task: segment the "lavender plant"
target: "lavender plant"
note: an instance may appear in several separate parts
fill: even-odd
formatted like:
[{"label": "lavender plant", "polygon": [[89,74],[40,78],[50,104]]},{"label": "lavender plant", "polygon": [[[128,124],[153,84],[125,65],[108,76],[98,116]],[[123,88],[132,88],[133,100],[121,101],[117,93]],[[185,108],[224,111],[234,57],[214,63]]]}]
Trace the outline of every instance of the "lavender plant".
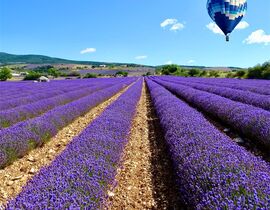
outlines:
[{"label": "lavender plant", "polygon": [[192,87],[193,88],[204,91],[216,94],[229,99],[251,105],[270,111],[270,97],[264,95],[253,93],[249,91],[244,91],[236,89],[208,85],[196,83],[191,79],[187,80],[189,81],[179,79],[177,78],[172,78],[168,79],[164,79],[164,81],[173,82]]},{"label": "lavender plant", "polygon": [[40,146],[47,141],[53,136],[61,129],[70,123],[78,117],[84,114],[94,107],[111,97],[118,92],[124,87],[135,80],[132,78],[126,80],[126,82],[115,85],[111,87],[100,90],[80,99],[67,104],[56,108],[36,118],[31,119],[17,124],[1,131],[0,134],[0,168],[2,168],[6,165],[12,163],[16,158],[24,156],[30,150],[36,147]]},{"label": "lavender plant", "polygon": [[100,209],[106,197],[109,185],[113,182],[115,177],[117,168],[120,162],[121,155],[126,144],[134,115],[136,111],[136,106],[141,94],[142,79],[131,87],[112,104],[77,137],[73,140],[59,156],[49,166],[44,168],[30,181],[27,184],[19,195],[8,203],[7,209],[87,209]]},{"label": "lavender plant", "polygon": [[221,133],[197,111],[173,95],[166,89],[151,80],[147,80],[147,82],[154,105],[162,127],[165,134],[165,138],[172,158],[177,175],[177,183],[184,202],[192,209],[260,209],[265,210],[270,208],[270,170],[269,165],[260,158],[253,155],[235,143],[228,137]]},{"label": "lavender plant", "polygon": [[[100,84],[100,83],[105,84],[112,85],[117,83],[123,81],[123,79],[93,79],[89,80],[80,80],[62,81],[58,81],[50,82],[49,84],[45,83],[29,83],[21,82],[25,85],[17,82],[7,82],[7,85],[1,85],[0,92],[1,97],[0,98],[0,109],[1,111],[9,109],[26,104],[35,102],[39,100],[46,99],[62,94],[72,91]],[[6,94],[3,93],[6,92]]]},{"label": "lavender plant", "polygon": [[30,119],[38,116],[58,106],[60,106],[71,102],[79,99],[80,98],[84,97],[98,90],[108,87],[108,85],[104,84],[106,85],[100,85],[87,88],[85,88],[73,91],[53,97],[47,99],[39,100],[35,102],[20,106],[19,106],[15,108],[2,111],[0,111],[0,130],[11,126],[18,122]]},{"label": "lavender plant", "polygon": [[239,132],[243,134],[253,140],[259,142],[267,147],[270,147],[270,114],[268,111],[249,105],[238,102],[233,101],[229,99],[213,94],[202,91],[183,85],[162,81],[156,78],[154,80],[160,84],[165,87],[173,93],[182,98],[191,104],[192,104],[198,108],[231,126]]}]

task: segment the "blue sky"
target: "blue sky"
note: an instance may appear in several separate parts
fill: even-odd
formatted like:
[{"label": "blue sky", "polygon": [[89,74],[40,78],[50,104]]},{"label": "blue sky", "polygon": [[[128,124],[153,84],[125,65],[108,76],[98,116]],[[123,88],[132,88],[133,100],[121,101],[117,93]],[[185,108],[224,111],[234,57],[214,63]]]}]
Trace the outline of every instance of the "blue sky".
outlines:
[{"label": "blue sky", "polygon": [[226,44],[224,36],[213,32],[208,28],[215,29],[206,10],[206,0],[0,0],[0,51],[18,54],[39,54],[70,59],[116,62],[127,62],[154,65],[169,63],[192,65],[221,66],[233,66],[246,67],[261,63],[270,59],[270,0],[248,0],[248,11],[241,30],[236,30],[232,33],[230,42]]}]

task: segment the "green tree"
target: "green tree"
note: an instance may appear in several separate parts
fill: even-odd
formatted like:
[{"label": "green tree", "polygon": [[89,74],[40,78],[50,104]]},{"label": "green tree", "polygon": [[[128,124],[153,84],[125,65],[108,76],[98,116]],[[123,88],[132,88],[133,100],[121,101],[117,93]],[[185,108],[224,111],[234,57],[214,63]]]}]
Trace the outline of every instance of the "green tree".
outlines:
[{"label": "green tree", "polygon": [[156,70],[156,74],[167,75],[179,75],[181,71],[181,70],[180,66],[173,64],[169,64],[171,65],[166,65],[158,67]]},{"label": "green tree", "polygon": [[236,77],[241,78],[242,78],[246,75],[246,71],[242,70],[240,70],[236,72],[235,75]]},{"label": "green tree", "polygon": [[263,75],[262,75],[264,79],[268,79],[269,81],[270,77],[270,67],[268,70],[267,68],[264,72],[263,70]]},{"label": "green tree", "polygon": [[247,78],[252,79],[262,79],[263,77],[263,71],[261,65],[258,65],[254,67],[249,69],[248,71]]},{"label": "green tree", "polygon": [[50,75],[56,78],[60,75],[60,73],[57,69],[53,68],[49,68],[51,69],[48,69],[48,75]]},{"label": "green tree", "polygon": [[270,61],[263,63],[261,67],[262,67],[263,71],[268,70],[270,70]]},{"label": "green tree", "polygon": [[262,75],[263,79],[270,79],[270,62],[265,62],[262,66],[263,71]]},{"label": "green tree", "polygon": [[163,71],[167,71],[171,74],[175,73],[181,68],[177,65],[173,64],[169,65],[167,65],[163,66]]},{"label": "green tree", "polygon": [[6,81],[7,79],[11,79],[12,77],[11,70],[9,68],[5,67],[1,69],[0,72],[0,80],[2,81]]},{"label": "green tree", "polygon": [[266,62],[261,65],[256,65],[255,67],[251,68],[248,69],[247,78],[252,79],[270,79],[270,61],[269,61],[267,62]]},{"label": "green tree", "polygon": [[199,75],[201,71],[198,69],[193,68],[188,71],[189,76],[194,77],[194,76],[198,76]]}]

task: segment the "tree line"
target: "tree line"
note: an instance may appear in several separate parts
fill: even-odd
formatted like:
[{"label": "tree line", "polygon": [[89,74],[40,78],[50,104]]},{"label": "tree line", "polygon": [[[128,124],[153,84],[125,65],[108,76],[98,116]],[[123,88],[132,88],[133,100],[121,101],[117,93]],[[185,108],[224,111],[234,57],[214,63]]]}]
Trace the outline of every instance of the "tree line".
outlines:
[{"label": "tree line", "polygon": [[270,61],[255,66],[247,69],[237,69],[229,71],[219,70],[207,70],[196,68],[182,68],[181,66],[174,64],[161,66],[156,69],[156,74],[159,75],[171,75],[175,76],[192,77],[204,77],[225,78],[232,78],[253,79],[263,79],[270,80]]},{"label": "tree line", "polygon": [[[79,72],[75,71],[67,72],[63,72],[58,69],[57,69],[50,65],[46,66],[42,66],[37,68],[30,71],[25,71],[28,73],[24,76],[24,80],[36,80],[40,78],[42,76],[50,76],[54,78],[63,77],[68,77],[87,78],[96,78],[104,75],[92,73],[87,73],[86,75],[82,76]],[[2,67],[4,68],[0,68],[0,81],[5,81],[12,78],[12,73],[11,69],[7,67]],[[124,71],[118,71],[112,76],[119,77],[126,77],[128,76],[128,72]]]},{"label": "tree line", "polygon": [[[197,68],[193,68],[187,69],[175,64],[161,66],[156,69],[156,75],[170,75],[188,77],[203,77],[226,78],[231,78],[254,79],[263,79],[270,80],[270,61],[260,64],[253,67],[246,69],[238,69],[230,71],[214,70],[206,70]],[[24,80],[36,80],[42,76],[52,76],[53,78],[62,77],[76,77],[81,78],[80,73],[75,71],[66,73],[61,71],[57,69],[52,66],[48,65],[49,66],[43,66],[38,68],[31,71],[27,71],[27,75],[24,78]],[[0,70],[0,80],[5,81],[12,78],[11,68],[6,67],[2,67]],[[97,75],[93,73],[88,73],[82,78],[95,78],[102,75]],[[125,77],[128,76],[128,72],[120,71],[115,74],[115,76],[121,76]],[[143,76],[149,76],[148,72],[147,74]]]}]

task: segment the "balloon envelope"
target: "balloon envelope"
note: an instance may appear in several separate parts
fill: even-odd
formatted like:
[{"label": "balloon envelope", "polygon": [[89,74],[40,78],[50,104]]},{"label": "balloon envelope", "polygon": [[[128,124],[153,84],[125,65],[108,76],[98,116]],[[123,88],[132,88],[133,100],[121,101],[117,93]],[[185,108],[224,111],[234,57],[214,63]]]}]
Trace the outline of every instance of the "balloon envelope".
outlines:
[{"label": "balloon envelope", "polygon": [[207,9],[209,14],[212,19],[219,27],[223,32],[226,36],[227,35],[233,31],[234,29],[238,24],[246,13],[247,7],[247,0],[208,0],[207,5]]}]

